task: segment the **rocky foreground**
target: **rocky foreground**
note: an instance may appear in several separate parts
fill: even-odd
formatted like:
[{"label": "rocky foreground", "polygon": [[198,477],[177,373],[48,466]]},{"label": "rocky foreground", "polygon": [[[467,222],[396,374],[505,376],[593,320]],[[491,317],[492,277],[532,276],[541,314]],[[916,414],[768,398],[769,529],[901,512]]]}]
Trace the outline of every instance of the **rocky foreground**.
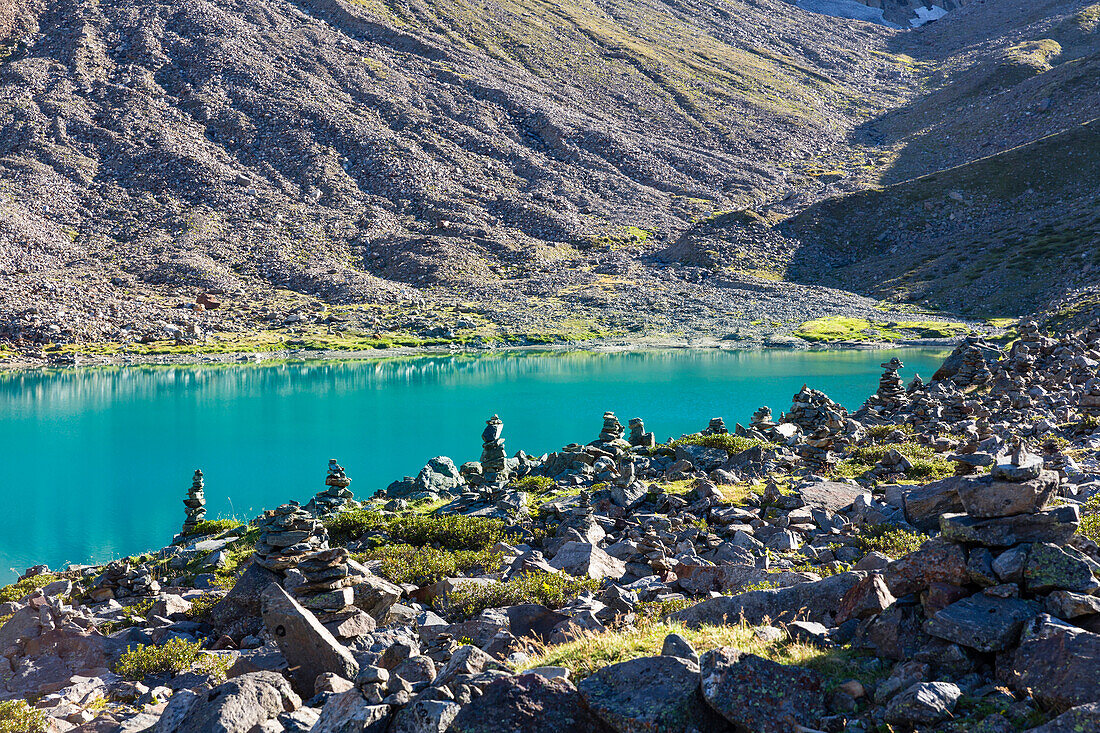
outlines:
[{"label": "rocky foreground", "polygon": [[660,445],[637,418],[626,428],[608,412],[598,438],[545,456],[506,455],[503,423],[487,421],[481,460],[457,466],[444,456],[364,502],[355,501],[345,469],[331,461],[324,490],[306,505],[286,504],[245,524],[205,519],[204,475],[197,471],[185,499],[186,521],[173,544],[155,553],[94,567],[33,568],[15,585],[0,590],[0,731],[252,732],[695,731],[1100,731],[1100,329],[1053,339],[1026,323],[1009,349],[972,338],[959,346],[927,384],[917,376],[905,387],[897,360],[884,365],[879,390],[853,415],[821,393],[805,387],[778,421],[766,407],[732,431],[717,417],[702,432]]}]

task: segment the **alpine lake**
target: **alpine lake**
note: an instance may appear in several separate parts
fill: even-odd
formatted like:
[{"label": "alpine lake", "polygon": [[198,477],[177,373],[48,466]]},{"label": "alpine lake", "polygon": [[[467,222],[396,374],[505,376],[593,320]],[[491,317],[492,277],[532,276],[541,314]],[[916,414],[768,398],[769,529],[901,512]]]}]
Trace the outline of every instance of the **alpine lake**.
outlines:
[{"label": "alpine lake", "polygon": [[206,366],[149,366],[0,373],[0,497],[0,584],[11,583],[28,565],[100,562],[165,546],[180,527],[193,470],[204,470],[208,517],[246,520],[291,499],[304,503],[323,488],[328,459],[335,458],[344,466],[360,499],[407,475],[415,475],[432,456],[447,455],[458,464],[479,458],[484,420],[496,413],[503,421],[507,452],[541,455],[571,443],[595,440],[606,409],[615,412],[622,423],[640,416],[659,441],[704,429],[712,416],[746,424],[755,409],[768,404],[778,418],[805,382],[854,411],[877,387],[882,363],[897,355],[906,365],[900,374],[907,383],[916,372],[929,379],[946,354],[945,349],[903,348],[885,350],[673,350],[609,353],[577,352],[519,352],[330,362],[312,361]]}]

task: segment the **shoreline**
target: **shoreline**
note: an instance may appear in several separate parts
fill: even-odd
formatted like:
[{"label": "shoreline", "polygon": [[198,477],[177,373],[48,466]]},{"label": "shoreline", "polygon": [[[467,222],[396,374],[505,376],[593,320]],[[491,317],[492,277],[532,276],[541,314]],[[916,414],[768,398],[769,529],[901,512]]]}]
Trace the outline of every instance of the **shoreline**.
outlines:
[{"label": "shoreline", "polygon": [[492,348],[479,348],[431,345],[414,347],[405,346],[382,349],[361,350],[303,349],[246,350],[218,353],[154,354],[125,354],[80,356],[67,363],[57,360],[29,359],[18,355],[8,361],[0,357],[0,374],[100,367],[181,366],[203,366],[251,363],[257,364],[287,362],[358,361],[395,358],[453,356],[473,356],[499,353],[562,352],[624,353],[657,350],[712,350],[735,351],[778,350],[817,351],[857,350],[886,350],[898,348],[954,348],[965,336],[944,339],[910,339],[894,341],[855,341],[809,342],[795,337],[758,339],[734,342],[711,337],[697,338],[602,339],[541,344],[512,345]]}]

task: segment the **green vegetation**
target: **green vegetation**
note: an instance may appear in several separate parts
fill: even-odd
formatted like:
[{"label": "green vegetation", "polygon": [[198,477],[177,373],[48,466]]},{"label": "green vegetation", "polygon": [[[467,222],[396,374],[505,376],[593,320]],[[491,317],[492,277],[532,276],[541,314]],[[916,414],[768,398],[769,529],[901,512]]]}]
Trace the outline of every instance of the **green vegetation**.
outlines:
[{"label": "green vegetation", "polygon": [[1100,3],[1086,7],[1073,17],[1073,22],[1083,33],[1091,33],[1097,30],[1100,25]]},{"label": "green vegetation", "polygon": [[46,714],[32,707],[24,700],[0,701],[0,733],[45,733],[48,729]]},{"label": "green vegetation", "polygon": [[534,496],[540,496],[550,492],[554,489],[556,485],[553,479],[545,476],[528,476],[513,482],[513,488],[519,491],[526,492]]},{"label": "green vegetation", "polygon": [[838,463],[834,473],[840,476],[854,478],[861,476],[872,468],[891,450],[896,450],[910,461],[912,467],[905,472],[907,480],[925,482],[945,478],[954,474],[954,466],[945,458],[927,446],[912,442],[892,443],[857,447]]},{"label": "green vegetation", "polygon": [[385,532],[394,542],[418,546],[430,545],[449,550],[480,550],[503,540],[506,534],[506,525],[502,520],[454,515],[422,514],[408,514],[396,517],[386,517],[378,512],[365,509],[340,513],[323,521],[333,543],[343,544],[357,539],[368,532]]},{"label": "green vegetation", "polygon": [[592,239],[592,246],[612,249],[631,246],[638,246],[646,243],[653,233],[635,226],[626,226],[615,232]]},{"label": "green vegetation", "polygon": [[36,589],[43,587],[59,579],[58,575],[46,573],[34,576],[10,585],[0,588],[0,603],[11,602],[18,601]]},{"label": "green vegetation", "polygon": [[1012,66],[1026,70],[1032,74],[1037,74],[1052,68],[1051,61],[1062,54],[1062,48],[1059,43],[1051,39],[1042,39],[1040,40],[1022,42],[1011,47],[1005,52],[1005,58]]},{"label": "green vegetation", "polygon": [[878,551],[894,559],[898,559],[918,550],[929,537],[926,535],[883,524],[871,526],[861,525],[857,537],[858,546],[865,552]]},{"label": "green vegetation", "polygon": [[495,581],[489,584],[457,589],[442,603],[452,613],[465,617],[473,616],[488,608],[494,608],[527,603],[537,603],[552,608],[559,608],[586,591],[596,591],[600,586],[600,581],[584,578],[575,578],[564,573],[550,573],[537,571],[513,578],[505,582]]},{"label": "green vegetation", "polygon": [[823,674],[830,689],[847,679],[861,679],[866,682],[872,682],[875,675],[868,673],[852,651],[840,648],[826,649],[784,638],[776,641],[764,641],[757,637],[752,627],[745,625],[706,626],[691,628],[672,622],[642,622],[635,628],[586,634],[565,644],[544,648],[524,664],[520,670],[541,666],[562,666],[571,670],[574,679],[580,680],[608,665],[640,657],[659,655],[665,637],[672,632],[684,636],[700,654],[719,647],[732,646],[782,664],[812,668]]},{"label": "green vegetation", "polygon": [[150,675],[177,674],[194,669],[203,673],[224,678],[228,660],[220,656],[203,653],[199,644],[178,638],[173,638],[161,646],[142,645],[123,654],[116,665],[114,671],[125,679],[139,681]]},{"label": "green vegetation", "polygon": [[700,433],[684,436],[671,442],[668,447],[674,448],[680,445],[693,445],[723,449],[729,454],[733,455],[758,446],[766,448],[773,447],[770,443],[758,439],[741,437],[730,433],[706,435]]},{"label": "green vegetation", "polygon": [[1078,533],[1095,542],[1100,543],[1100,493],[1088,499],[1081,507],[1081,517]]},{"label": "green vegetation", "polygon": [[488,572],[498,569],[504,555],[486,550],[462,550],[454,551],[400,544],[384,546],[356,556],[359,561],[381,560],[379,574],[396,583],[409,583],[423,586],[434,583],[444,578],[467,574],[475,571]]},{"label": "green vegetation", "polygon": [[840,316],[832,316],[806,321],[794,332],[795,336],[814,343],[855,342],[861,341],[888,342],[917,339],[946,339],[968,334],[971,329],[963,323],[940,321],[903,321],[873,322],[865,319]]},{"label": "green vegetation", "polygon": [[191,607],[185,614],[188,619],[194,621],[203,621],[208,619],[211,610],[221,599],[221,597],[213,594],[203,594],[203,595],[190,599]]},{"label": "green vegetation", "polygon": [[243,526],[242,523],[231,519],[219,519],[202,521],[192,528],[182,534],[186,537],[211,535],[218,534]]}]

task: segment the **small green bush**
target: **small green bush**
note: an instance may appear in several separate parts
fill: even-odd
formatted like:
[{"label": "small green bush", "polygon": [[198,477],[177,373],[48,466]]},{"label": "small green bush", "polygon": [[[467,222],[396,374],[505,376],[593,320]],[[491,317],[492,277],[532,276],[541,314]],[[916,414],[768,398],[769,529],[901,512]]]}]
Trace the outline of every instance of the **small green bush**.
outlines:
[{"label": "small green bush", "polygon": [[928,446],[913,442],[902,443],[867,445],[854,448],[837,466],[836,473],[841,476],[858,477],[878,463],[890,450],[896,450],[908,459],[912,466],[906,473],[907,479],[918,481],[930,481],[954,475],[954,465]]},{"label": "small green bush", "polygon": [[18,601],[36,589],[43,587],[59,579],[59,575],[46,573],[37,575],[7,586],[0,588],[0,603],[11,602]]},{"label": "small green bush", "polygon": [[543,476],[528,476],[518,480],[513,484],[513,488],[537,496],[550,492],[556,487],[555,481],[551,478]]},{"label": "small green bush", "polygon": [[47,717],[45,713],[32,707],[22,700],[0,701],[0,733],[44,733],[48,730],[47,723]]},{"label": "small green bush", "polygon": [[123,654],[116,665],[114,671],[125,679],[139,682],[149,675],[177,674],[194,669],[201,672],[219,677],[224,677],[228,661],[220,657],[202,654],[200,645],[196,642],[191,642],[178,638],[174,638],[162,645],[142,645]]},{"label": "small green bush", "polygon": [[857,538],[859,546],[864,552],[878,551],[894,559],[898,559],[919,549],[930,537],[920,533],[908,531],[897,527],[884,524],[870,526],[865,526],[860,527]]},{"label": "small green bush", "polygon": [[185,614],[188,619],[194,621],[202,621],[208,618],[211,610],[221,599],[221,597],[213,594],[203,594],[203,595],[190,599],[191,607]]},{"label": "small green bush", "polygon": [[203,536],[217,534],[236,528],[241,527],[243,523],[230,519],[219,519],[215,520],[208,520],[200,522],[194,527],[182,533],[184,537]]},{"label": "small green bush", "polygon": [[388,521],[378,511],[362,510],[354,510],[336,514],[323,520],[323,524],[329,535],[331,541],[335,544],[345,544],[358,539],[366,533],[385,529]]},{"label": "small green bush", "polygon": [[752,438],[747,438],[728,433],[722,434],[704,435],[700,433],[684,436],[669,443],[673,448],[679,445],[695,445],[726,450],[728,454],[733,455],[757,446],[770,447],[770,443]]},{"label": "small green bush", "polygon": [[485,550],[467,550],[451,551],[425,547],[419,548],[403,544],[384,546],[356,557],[362,560],[381,560],[379,574],[395,583],[410,583],[418,585],[427,585],[445,578],[478,571],[493,571],[500,566],[503,555]]},{"label": "small green bush", "polygon": [[1100,543],[1100,493],[1088,499],[1081,507],[1081,517],[1078,533],[1095,542]]},{"label": "small green bush", "polygon": [[437,545],[441,548],[452,550],[478,550],[486,548],[504,539],[506,526],[503,520],[457,515],[409,515],[392,519],[388,531],[393,541],[416,546]]},{"label": "small green bush", "polygon": [[437,599],[438,608],[445,608],[455,614],[465,617],[473,616],[488,608],[495,608],[528,603],[536,603],[552,608],[559,608],[586,591],[595,591],[601,586],[599,581],[586,578],[578,578],[562,573],[551,573],[536,571],[506,581],[457,589],[445,600]]}]

